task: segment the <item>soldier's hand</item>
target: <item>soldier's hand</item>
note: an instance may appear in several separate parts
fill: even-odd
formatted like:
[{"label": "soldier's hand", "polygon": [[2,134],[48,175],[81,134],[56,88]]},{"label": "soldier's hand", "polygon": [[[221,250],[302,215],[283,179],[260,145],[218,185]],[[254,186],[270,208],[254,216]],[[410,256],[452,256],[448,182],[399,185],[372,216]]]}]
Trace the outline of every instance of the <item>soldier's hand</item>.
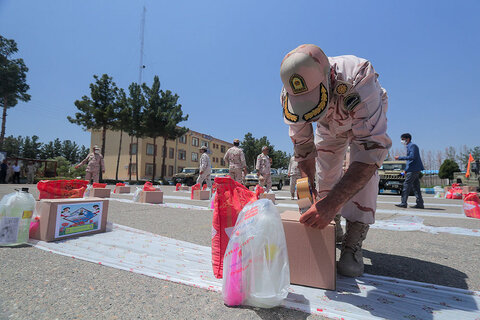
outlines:
[{"label": "soldier's hand", "polygon": [[311,206],[300,218],[300,223],[304,224],[317,229],[322,229],[326,227],[334,218],[338,210],[330,205],[324,200],[320,200]]}]

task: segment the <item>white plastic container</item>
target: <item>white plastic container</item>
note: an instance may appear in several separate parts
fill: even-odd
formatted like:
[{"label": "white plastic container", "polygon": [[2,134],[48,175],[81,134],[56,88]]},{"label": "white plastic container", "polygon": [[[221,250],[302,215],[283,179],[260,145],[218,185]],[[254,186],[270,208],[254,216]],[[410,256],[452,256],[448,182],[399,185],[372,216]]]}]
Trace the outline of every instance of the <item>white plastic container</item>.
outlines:
[{"label": "white plastic container", "polygon": [[4,196],[0,202],[0,246],[13,246],[27,243],[29,239],[29,230],[31,221],[35,207],[35,200],[32,194],[28,193],[28,188],[22,188],[22,189]]}]

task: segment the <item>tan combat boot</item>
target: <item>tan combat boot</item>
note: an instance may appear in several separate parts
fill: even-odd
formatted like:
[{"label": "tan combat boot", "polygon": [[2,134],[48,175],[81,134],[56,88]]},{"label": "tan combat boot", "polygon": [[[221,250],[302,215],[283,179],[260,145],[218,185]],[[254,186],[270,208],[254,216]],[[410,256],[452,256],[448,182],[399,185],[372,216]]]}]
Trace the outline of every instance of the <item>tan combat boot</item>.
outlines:
[{"label": "tan combat boot", "polygon": [[370,225],[359,222],[351,222],[347,220],[346,232],[342,244],[341,255],[337,265],[338,273],[345,276],[354,277],[360,276],[363,274],[364,268],[362,250],[362,243],[365,239]]},{"label": "tan combat boot", "polygon": [[341,244],[343,240],[344,235],[343,230],[341,226],[341,215],[337,214],[334,219],[335,223],[335,234],[336,242],[337,244]]}]

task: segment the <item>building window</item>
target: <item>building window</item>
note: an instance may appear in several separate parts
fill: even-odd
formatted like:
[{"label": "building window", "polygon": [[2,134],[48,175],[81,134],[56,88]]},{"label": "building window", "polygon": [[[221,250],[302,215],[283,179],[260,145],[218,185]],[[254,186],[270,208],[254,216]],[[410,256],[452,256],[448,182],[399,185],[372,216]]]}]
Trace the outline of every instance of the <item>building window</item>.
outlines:
[{"label": "building window", "polygon": [[154,144],[147,143],[146,148],[146,155],[151,155],[152,157],[155,153],[155,149],[156,149]]},{"label": "building window", "polygon": [[130,155],[135,155],[137,152],[137,144],[135,143],[131,144],[130,145]]},{"label": "building window", "polygon": [[145,176],[150,177],[153,175],[153,171],[154,167],[153,164],[149,163],[146,163],[145,168]]},{"label": "building window", "polygon": [[178,150],[178,159],[181,160],[186,160],[186,151],[184,150]]},{"label": "building window", "polygon": [[223,158],[219,159],[221,160],[220,163],[221,161],[221,166],[225,166],[225,162]]},{"label": "building window", "polygon": [[173,166],[169,166],[168,169],[168,176],[171,176],[169,177],[173,176],[173,172],[174,170]]},{"label": "building window", "polygon": [[192,137],[192,146],[194,146],[198,147],[199,145],[199,139],[195,137]]},{"label": "building window", "polygon": [[192,152],[192,161],[197,162],[198,160],[198,153],[194,152]]},{"label": "building window", "polygon": [[179,137],[179,142],[185,144],[187,143],[187,139],[186,135],[182,135],[184,136]]},{"label": "building window", "polygon": [[132,163],[129,168],[129,173],[136,174],[136,164],[134,163]]},{"label": "building window", "polygon": [[183,171],[184,167],[178,167],[178,173],[181,173]]},{"label": "building window", "polygon": [[201,142],[201,146],[204,146],[208,148],[209,144],[207,141],[202,140]]},{"label": "building window", "polygon": [[221,152],[224,153],[226,152],[226,147],[223,145],[221,145]]},{"label": "building window", "polygon": [[174,158],[174,148],[169,148],[169,158],[172,159]]}]

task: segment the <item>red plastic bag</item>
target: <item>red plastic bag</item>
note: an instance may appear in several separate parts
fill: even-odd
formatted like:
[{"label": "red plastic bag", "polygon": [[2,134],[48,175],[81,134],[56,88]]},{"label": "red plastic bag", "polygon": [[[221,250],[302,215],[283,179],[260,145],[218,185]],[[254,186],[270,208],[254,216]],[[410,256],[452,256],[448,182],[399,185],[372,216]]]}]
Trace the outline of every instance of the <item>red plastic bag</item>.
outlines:
[{"label": "red plastic bag", "polygon": [[120,186],[125,186],[125,183],[116,183],[116,185],[114,189],[114,193],[116,193],[116,188]]},{"label": "red plastic bag", "polygon": [[176,185],[175,191],[179,191],[181,186],[181,185],[182,184],[178,183]]},{"label": "red plastic bag", "polygon": [[469,193],[467,194],[466,194],[464,199],[463,208],[465,215],[469,217],[480,219],[480,199],[476,193]]},{"label": "red plastic bag", "polygon": [[37,183],[37,188],[40,192],[39,199],[50,199],[73,198],[82,198],[89,181],[85,180],[42,180]]},{"label": "red plastic bag", "polygon": [[201,188],[199,184],[196,184],[192,186],[191,191],[191,197],[192,201],[194,197],[194,191],[196,190],[200,190]]},{"label": "red plastic bag", "polygon": [[94,188],[106,188],[107,184],[105,183],[93,183],[92,186]]},{"label": "red plastic bag", "polygon": [[238,215],[245,205],[252,201],[257,201],[255,193],[249,190],[241,184],[228,177],[215,177],[216,189],[216,193],[214,201],[214,208],[212,226],[212,262],[213,272],[216,278],[222,278],[223,274],[223,260],[225,251],[229,241],[229,236],[235,225]]},{"label": "red plastic bag", "polygon": [[206,190],[207,189],[207,185],[205,183],[202,187],[202,190]]},{"label": "red plastic bag", "polygon": [[447,191],[446,198],[449,199],[462,199],[462,189],[458,187],[453,187]]},{"label": "red plastic bag", "polygon": [[153,185],[151,182],[148,181],[144,184],[143,191],[157,191],[157,190]]},{"label": "red plastic bag", "polygon": [[255,188],[255,194],[257,198],[258,200],[260,196],[260,195],[264,193],[265,191],[263,187],[259,185],[258,184]]}]

